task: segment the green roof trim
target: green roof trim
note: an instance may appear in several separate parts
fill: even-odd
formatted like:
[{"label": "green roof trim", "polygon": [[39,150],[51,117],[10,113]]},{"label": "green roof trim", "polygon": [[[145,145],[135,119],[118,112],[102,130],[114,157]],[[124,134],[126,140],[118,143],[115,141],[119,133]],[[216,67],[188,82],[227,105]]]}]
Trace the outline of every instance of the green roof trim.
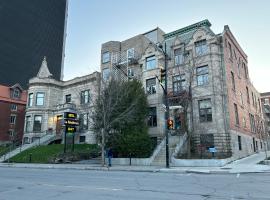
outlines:
[{"label": "green roof trim", "polygon": [[177,30],[166,34],[165,33],[164,38],[167,39],[173,37],[180,34],[186,33],[190,31],[194,30],[200,27],[205,26],[210,27],[211,25],[211,23],[206,19],[202,21],[196,23],[183,28]]}]

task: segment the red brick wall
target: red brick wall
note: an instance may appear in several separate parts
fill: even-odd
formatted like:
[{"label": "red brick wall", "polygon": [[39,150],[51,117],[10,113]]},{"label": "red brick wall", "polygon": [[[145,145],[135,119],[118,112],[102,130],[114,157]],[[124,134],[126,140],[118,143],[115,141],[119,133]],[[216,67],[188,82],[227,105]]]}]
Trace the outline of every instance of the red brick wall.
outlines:
[{"label": "red brick wall", "polygon": [[[255,136],[255,134],[251,132],[250,122],[249,117],[249,113],[253,114],[254,116],[259,115],[261,116],[261,110],[259,105],[260,99],[259,101],[260,95],[251,83],[249,76],[245,77],[245,71],[242,63],[244,63],[246,67],[248,73],[248,68],[247,57],[229,30],[225,30],[223,39],[224,47],[224,57],[226,76],[227,88],[228,96],[228,100],[230,123],[230,129],[236,130],[249,135]],[[236,125],[235,118],[234,103],[237,104],[239,120],[239,125]],[[233,88],[231,72],[233,72],[234,76],[235,84],[235,91]],[[248,86],[250,103],[247,102],[247,97],[246,88]],[[241,61],[240,69],[238,73],[238,67],[239,57]],[[232,56],[230,56],[229,43],[231,46],[232,52]],[[255,99],[255,105],[253,105],[252,92]],[[242,93],[243,104],[242,104],[240,92]],[[244,117],[246,121],[246,127],[243,122]]]}]

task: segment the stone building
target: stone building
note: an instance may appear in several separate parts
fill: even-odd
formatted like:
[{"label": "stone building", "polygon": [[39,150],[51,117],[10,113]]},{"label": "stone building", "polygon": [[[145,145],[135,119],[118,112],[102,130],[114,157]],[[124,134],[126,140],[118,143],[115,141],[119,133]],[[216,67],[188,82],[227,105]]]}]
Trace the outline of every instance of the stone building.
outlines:
[{"label": "stone building", "polygon": [[[163,83],[161,79],[161,71],[167,63],[168,87],[168,96],[170,107],[170,118],[174,120],[174,129],[172,133],[176,134],[183,133],[184,116],[186,116],[191,137],[192,150],[193,154],[208,154],[209,147],[216,147],[218,157],[229,157],[233,155],[236,158],[242,157],[263,149],[265,144],[261,137],[263,130],[263,117],[259,94],[251,83],[248,73],[248,62],[247,57],[230,30],[228,26],[224,26],[222,33],[216,34],[211,30],[211,23],[207,20],[202,21],[166,34],[159,28],[123,41],[110,41],[101,45],[101,70],[103,81],[113,77],[125,80],[132,79],[139,79],[143,84],[148,95],[149,109],[148,123],[150,136],[159,141],[164,138],[165,128],[165,117]],[[183,115],[183,98],[192,99],[188,101],[187,115]]]},{"label": "stone building", "polygon": [[270,92],[265,92],[267,93],[261,93],[261,103],[263,106],[264,115],[265,123],[265,133],[264,137],[267,139],[268,143],[268,148],[270,148]]},{"label": "stone building", "polygon": [[47,66],[46,57],[44,59],[37,76],[29,80],[28,98],[25,117],[25,121],[23,143],[30,143],[42,137],[47,134],[51,134],[55,135],[59,142],[62,140],[64,131],[63,122],[64,112],[70,112],[77,113],[80,123],[75,134],[75,143],[96,143],[95,136],[90,129],[90,125],[89,116],[92,112],[93,104],[99,93],[100,76],[100,72],[95,72],[89,75],[78,77],[68,81],[59,81],[52,78],[52,75],[49,71]]},{"label": "stone building", "polygon": [[24,119],[25,113],[26,104],[27,96],[27,91],[22,89],[22,87],[18,84],[16,84],[12,86],[11,87],[2,85],[0,85],[0,114],[1,112],[0,119],[0,144],[17,143],[17,144],[21,142],[23,134]]}]

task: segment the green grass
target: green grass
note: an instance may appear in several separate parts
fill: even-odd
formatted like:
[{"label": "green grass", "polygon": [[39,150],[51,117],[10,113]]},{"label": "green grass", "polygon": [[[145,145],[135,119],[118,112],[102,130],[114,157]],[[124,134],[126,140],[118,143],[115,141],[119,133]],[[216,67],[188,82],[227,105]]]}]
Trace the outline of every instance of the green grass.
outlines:
[{"label": "green grass", "polygon": [[9,151],[9,147],[1,146],[0,147],[0,156],[4,155],[5,154]]},{"label": "green grass", "polygon": [[[31,163],[50,163],[53,159],[62,155],[63,153],[64,145],[62,144],[52,144],[54,145],[42,146],[38,146],[24,151],[19,154],[18,154],[10,159],[10,162],[23,163],[29,163],[30,161],[30,153],[31,155]],[[99,151],[99,149],[97,145],[85,144],[75,144],[74,150],[74,154],[76,155],[85,154],[89,154],[94,151]],[[71,145],[68,145],[67,149],[67,153],[69,153],[70,155],[71,149]]]}]

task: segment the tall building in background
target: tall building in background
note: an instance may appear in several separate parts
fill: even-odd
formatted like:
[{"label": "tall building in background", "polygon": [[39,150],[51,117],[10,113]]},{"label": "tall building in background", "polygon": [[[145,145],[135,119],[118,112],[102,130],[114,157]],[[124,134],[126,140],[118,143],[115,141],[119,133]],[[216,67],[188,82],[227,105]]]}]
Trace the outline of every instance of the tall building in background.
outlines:
[{"label": "tall building in background", "polygon": [[54,78],[59,80],[63,78],[63,61],[64,55],[65,35],[67,12],[67,0],[4,0],[0,0],[0,25],[1,29],[0,34],[0,84],[11,86],[18,82],[23,88],[26,88],[29,80],[37,74],[44,56],[46,56],[50,72],[54,75]]}]

